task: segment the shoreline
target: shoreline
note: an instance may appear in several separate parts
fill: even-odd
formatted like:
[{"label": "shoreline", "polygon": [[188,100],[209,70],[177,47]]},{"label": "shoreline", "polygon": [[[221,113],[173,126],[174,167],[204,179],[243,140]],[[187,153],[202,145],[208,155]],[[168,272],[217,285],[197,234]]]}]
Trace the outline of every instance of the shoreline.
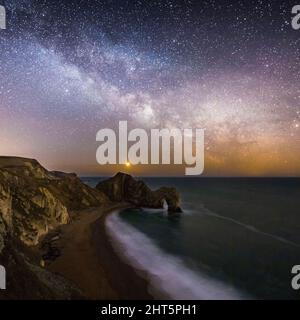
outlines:
[{"label": "shoreline", "polygon": [[[105,220],[107,216],[127,207],[127,204],[115,204],[110,206],[87,209],[73,214],[71,223],[58,227],[60,234],[54,244],[61,250],[61,255],[46,265],[45,269],[59,274],[74,284],[81,290],[83,299],[100,300],[110,299],[114,300],[121,299],[127,299],[150,300],[155,299],[149,292],[149,283],[146,278],[146,272],[144,273],[130,265],[117,253],[105,228]],[[51,239],[51,234],[58,230],[52,230],[48,235]],[[38,249],[40,257],[42,249]]]},{"label": "shoreline", "polygon": [[105,270],[107,270],[107,276],[109,281],[118,294],[118,299],[150,300],[155,299],[149,292],[149,283],[147,280],[147,273],[136,269],[124,260],[122,256],[116,251],[113,245],[113,241],[107,233],[105,223],[106,218],[111,214],[115,214],[128,206],[123,206],[107,212],[100,217],[92,226],[92,239],[97,249],[98,254],[101,259]]}]

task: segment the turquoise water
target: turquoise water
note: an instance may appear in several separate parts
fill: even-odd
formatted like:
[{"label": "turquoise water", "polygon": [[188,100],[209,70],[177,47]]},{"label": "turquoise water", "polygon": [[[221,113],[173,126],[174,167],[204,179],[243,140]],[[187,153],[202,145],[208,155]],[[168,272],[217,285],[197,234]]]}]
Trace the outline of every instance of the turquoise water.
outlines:
[{"label": "turquoise water", "polygon": [[[296,299],[300,298],[300,292],[291,289],[291,270],[293,266],[300,263],[300,179],[236,179],[192,178],[143,178],[145,182],[154,189],[163,186],[175,186],[181,194],[184,213],[178,218],[170,218],[164,210],[126,209],[110,221],[110,233],[125,232],[124,238],[119,239],[130,257],[158,278],[157,284],[165,284],[165,291],[178,298],[222,298]],[[172,286],[168,285],[174,279]],[[93,181],[86,181],[91,185]],[[138,247],[133,244],[139,242]]]}]

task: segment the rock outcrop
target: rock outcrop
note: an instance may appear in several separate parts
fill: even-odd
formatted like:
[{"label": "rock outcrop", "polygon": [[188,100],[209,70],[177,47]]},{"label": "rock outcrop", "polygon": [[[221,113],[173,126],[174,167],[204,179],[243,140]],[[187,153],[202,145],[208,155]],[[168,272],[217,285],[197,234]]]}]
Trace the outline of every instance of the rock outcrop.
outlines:
[{"label": "rock outcrop", "polygon": [[165,200],[168,205],[169,213],[181,212],[179,195],[175,188],[163,187],[153,192],[143,181],[138,181],[129,175],[120,173],[109,179],[98,184],[96,188],[92,188],[86,185],[73,173],[69,174],[55,171],[51,172],[42,167],[36,160],[16,157],[0,157],[0,264],[4,265],[9,270],[7,280],[9,289],[5,291],[5,295],[0,289],[0,299],[63,299],[82,298],[80,291],[65,279],[42,268],[42,261],[55,259],[61,254],[56,244],[59,235],[43,238],[42,247],[45,253],[42,258],[38,257],[34,258],[28,247],[40,244],[40,236],[51,235],[49,231],[61,225],[66,224],[71,220],[71,212],[97,206],[106,205],[112,202],[128,202],[137,207],[163,208]]},{"label": "rock outcrop", "polygon": [[[0,157],[0,216],[12,235],[17,238],[26,245],[36,245],[39,239],[42,235],[47,234],[49,230],[59,225],[68,223],[70,219],[70,210],[78,210],[99,205],[109,202],[108,198],[100,191],[92,188],[82,183],[80,179],[74,174],[66,174],[58,172],[49,172],[39,164],[36,160],[10,157]],[[0,249],[1,247],[1,237],[0,239]]]},{"label": "rock outcrop", "polygon": [[82,297],[79,290],[65,279],[44,269],[39,266],[39,261],[34,261],[26,254],[28,246],[38,245],[40,237],[46,234],[52,229],[70,221],[70,212],[109,203],[107,196],[100,191],[87,186],[74,174],[66,174],[58,172],[49,172],[39,164],[36,160],[12,157],[0,157],[0,264],[5,265],[7,271],[7,290],[3,293],[0,289],[0,299],[41,299],[46,297],[50,299],[69,299]]},{"label": "rock outcrop", "polygon": [[26,248],[24,248],[8,235],[5,247],[0,255],[0,264],[5,266],[7,273],[6,286],[7,290],[0,290],[0,300],[19,300],[28,299],[32,300],[41,299],[82,299],[84,294],[72,283],[61,276],[50,272],[45,269],[40,267],[38,263],[33,259],[28,257],[26,253]]},{"label": "rock outcrop", "polygon": [[133,205],[138,207],[157,208],[163,208],[166,201],[168,208],[168,212],[171,214],[178,213],[182,212],[180,205],[180,198],[179,194],[175,188],[163,187],[157,190],[153,191],[146,185],[143,181],[134,179],[133,177],[127,174],[119,172],[113,177],[104,181],[100,182],[95,188],[101,191],[107,195],[111,201],[123,202],[127,202]]}]

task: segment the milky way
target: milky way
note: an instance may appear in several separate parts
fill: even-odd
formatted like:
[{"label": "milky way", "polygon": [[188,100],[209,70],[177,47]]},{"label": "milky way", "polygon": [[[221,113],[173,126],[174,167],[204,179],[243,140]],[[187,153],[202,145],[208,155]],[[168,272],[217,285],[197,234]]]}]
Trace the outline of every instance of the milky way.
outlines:
[{"label": "milky way", "polygon": [[[269,1],[115,1],[37,1],[0,1],[7,9],[7,30],[0,30],[0,154],[17,155],[37,158],[49,168],[76,171],[82,174],[105,174],[113,172],[116,168],[97,166],[95,156],[97,145],[95,139],[97,130],[105,127],[116,128],[119,120],[128,120],[130,127],[153,128],[205,128],[206,175],[300,175],[300,31],[292,30],[291,23],[293,2]],[[182,174],[182,167],[138,167],[130,169],[137,174]]]}]

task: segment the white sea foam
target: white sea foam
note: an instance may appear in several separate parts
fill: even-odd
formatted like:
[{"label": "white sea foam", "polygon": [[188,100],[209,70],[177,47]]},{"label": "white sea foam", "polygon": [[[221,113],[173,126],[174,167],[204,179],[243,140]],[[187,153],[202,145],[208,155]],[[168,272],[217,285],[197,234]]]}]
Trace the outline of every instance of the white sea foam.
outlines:
[{"label": "white sea foam", "polygon": [[135,228],[122,221],[118,214],[114,213],[109,216],[106,221],[106,229],[114,247],[121,255],[125,259],[135,268],[146,271],[151,287],[151,291],[162,292],[166,294],[173,299],[201,299],[205,300],[214,299],[222,300],[239,299],[248,299],[250,298],[233,287],[222,282],[211,278],[204,274],[200,274],[193,271],[186,267],[181,259],[165,253],[149,238]]}]

